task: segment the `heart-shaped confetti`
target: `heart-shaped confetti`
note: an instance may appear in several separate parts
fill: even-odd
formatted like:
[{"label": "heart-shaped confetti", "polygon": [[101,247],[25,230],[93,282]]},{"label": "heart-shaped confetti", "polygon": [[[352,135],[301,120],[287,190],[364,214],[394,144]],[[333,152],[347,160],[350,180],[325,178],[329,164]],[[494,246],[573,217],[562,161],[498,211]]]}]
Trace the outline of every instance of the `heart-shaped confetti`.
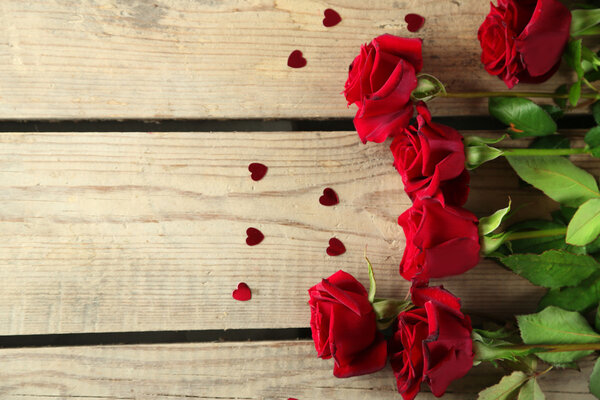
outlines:
[{"label": "heart-shaped confetti", "polygon": [[251,163],[248,167],[249,172],[251,172],[251,179],[255,181],[260,181],[266,174],[268,170],[268,167],[263,164],[259,163]]},{"label": "heart-shaped confetti", "polygon": [[408,31],[412,32],[416,32],[424,25],[425,19],[425,18],[420,15],[412,13],[411,14],[407,14],[405,17],[405,23],[406,21],[408,25],[407,27]]},{"label": "heart-shaped confetti", "polygon": [[249,287],[246,283],[242,282],[240,284],[239,282],[237,289],[236,289],[232,292],[232,296],[235,300],[242,301],[247,301],[251,299],[252,295],[251,291]]},{"label": "heart-shaped confetti", "polygon": [[330,256],[337,256],[342,254],[346,252],[346,249],[344,245],[339,239],[335,238],[331,238],[329,241],[329,247],[326,249],[326,253]]},{"label": "heart-shaped confetti", "polygon": [[292,68],[301,68],[307,65],[307,61],[303,56],[302,52],[299,50],[295,50],[289,55],[288,60],[288,66]]},{"label": "heart-shaped confetti", "polygon": [[247,245],[252,246],[256,245],[262,242],[264,238],[264,236],[262,232],[255,228],[251,227],[246,230],[247,237],[246,240]]},{"label": "heart-shaped confetti", "polygon": [[323,191],[323,195],[319,198],[319,203],[325,206],[331,206],[336,205],[339,203],[339,199],[337,194],[333,189],[329,188],[325,188]]},{"label": "heart-shaped confetti", "polygon": [[341,22],[341,16],[334,10],[329,8],[324,11],[324,15],[323,24],[326,27],[332,27],[336,25]]}]

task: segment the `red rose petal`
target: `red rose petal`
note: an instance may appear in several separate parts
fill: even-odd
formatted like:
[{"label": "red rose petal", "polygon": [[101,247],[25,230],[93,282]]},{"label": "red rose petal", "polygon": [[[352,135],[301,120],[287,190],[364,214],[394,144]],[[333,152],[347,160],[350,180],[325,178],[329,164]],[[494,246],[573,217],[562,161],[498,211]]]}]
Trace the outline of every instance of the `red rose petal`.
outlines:
[{"label": "red rose petal", "polygon": [[295,50],[289,55],[288,60],[288,66],[292,68],[301,68],[307,65],[307,61],[303,56],[302,52],[299,50]]},{"label": "red rose petal", "polygon": [[333,189],[329,188],[325,188],[323,191],[323,195],[319,198],[319,203],[325,206],[330,206],[337,205],[339,202],[339,198],[337,194]]},{"label": "red rose petal", "polygon": [[262,232],[255,228],[251,227],[249,228],[248,228],[246,232],[247,236],[246,241],[247,245],[252,246],[256,245],[262,242],[264,238],[264,236]]},{"label": "red rose petal", "polygon": [[324,15],[323,24],[326,27],[332,27],[336,25],[341,22],[341,16],[334,10],[329,8],[324,11]]},{"label": "red rose petal", "polygon": [[408,25],[407,27],[408,31],[412,32],[416,32],[424,25],[425,19],[425,18],[420,15],[412,13],[411,14],[407,14],[405,17],[405,23],[406,21]]},{"label": "red rose petal", "polygon": [[232,296],[235,300],[242,301],[246,301],[250,300],[252,296],[251,291],[249,287],[246,283],[242,282],[240,284],[239,282],[237,289],[236,289],[232,292]]},{"label": "red rose petal", "polygon": [[259,163],[252,163],[248,166],[248,170],[251,172],[251,179],[255,181],[259,181],[260,180],[266,175],[268,168],[268,167],[263,164]]},{"label": "red rose petal", "polygon": [[346,249],[344,245],[339,239],[335,238],[331,238],[329,241],[329,247],[326,249],[326,253],[330,256],[337,256],[342,254],[346,252]]}]

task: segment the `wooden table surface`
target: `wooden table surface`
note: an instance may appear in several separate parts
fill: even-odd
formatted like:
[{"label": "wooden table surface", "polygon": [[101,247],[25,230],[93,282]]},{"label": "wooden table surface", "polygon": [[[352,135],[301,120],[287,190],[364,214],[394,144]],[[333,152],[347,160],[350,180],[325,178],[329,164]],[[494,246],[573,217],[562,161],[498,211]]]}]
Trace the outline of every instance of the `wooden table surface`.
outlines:
[{"label": "wooden table surface", "polygon": [[[341,380],[332,377],[332,362],[318,359],[307,333],[309,317],[307,288],[341,268],[368,284],[363,254],[366,246],[379,278],[381,295],[404,295],[409,285],[397,275],[405,238],[395,219],[410,206],[386,144],[362,145],[354,131],[320,130],[318,124],[347,123],[354,113],[341,95],[348,65],[362,44],[383,33],[424,38],[425,71],[440,77],[450,91],[503,89],[503,82],[486,74],[480,64],[476,30],[490,7],[482,0],[321,1],[311,0],[55,0],[45,1],[1,0],[0,9],[0,211],[0,399],[208,399],[399,399],[390,367],[374,375]],[[543,291],[490,261],[484,261],[463,276],[443,280],[444,285],[460,297],[467,312],[501,318],[533,311]],[[495,161],[473,172],[469,208],[479,216],[506,205],[508,193],[516,204],[532,203],[541,218],[557,205],[522,186],[504,161]],[[548,399],[591,399],[586,386],[592,364],[584,361],[582,371],[551,372],[540,381]],[[478,366],[465,378],[452,385],[445,399],[474,399],[478,391],[499,379],[502,371]],[[435,117],[460,117],[463,124],[486,113],[486,101],[446,99],[431,103]],[[202,125],[207,120],[218,120],[223,132],[190,127],[187,131],[131,131],[105,131],[123,119],[142,124],[149,120]],[[404,16],[411,11],[427,17],[424,28],[416,34],[407,32]],[[252,288],[253,299],[245,303],[232,300],[231,292],[241,280]],[[249,178],[248,164],[259,161],[270,167],[266,177],[256,183]],[[325,208],[317,202],[325,187],[335,188],[341,204]],[[324,253],[331,236],[343,240],[348,252],[336,258]],[[297,48],[304,53],[308,66],[295,70],[286,65],[288,55]],[[339,25],[326,29],[322,23],[325,8],[334,8],[344,18]],[[260,246],[245,245],[247,227],[258,227],[266,236]],[[549,91],[571,77],[563,70],[540,88]],[[65,129],[81,119],[102,128],[92,132]],[[293,130],[298,120],[314,120],[315,131]],[[581,158],[579,162],[598,176],[600,165]],[[38,130],[35,122],[56,120],[55,129]],[[468,134],[498,133],[483,125]],[[214,342],[225,335],[238,341]],[[8,132],[2,125],[21,128]],[[433,399],[428,392],[417,399]]]}]

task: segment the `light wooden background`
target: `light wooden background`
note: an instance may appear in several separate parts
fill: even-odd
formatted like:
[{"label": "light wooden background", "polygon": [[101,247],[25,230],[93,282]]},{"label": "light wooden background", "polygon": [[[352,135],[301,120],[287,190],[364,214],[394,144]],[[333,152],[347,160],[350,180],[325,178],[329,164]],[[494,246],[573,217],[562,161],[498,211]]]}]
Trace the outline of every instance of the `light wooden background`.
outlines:
[{"label": "light wooden background", "polygon": [[[405,239],[396,217],[410,206],[386,145],[362,145],[354,132],[31,132],[0,132],[0,336],[20,335],[232,329],[306,328],[309,320],[307,288],[342,267],[367,284],[364,247],[375,266],[381,295],[404,297],[409,286],[397,274]],[[0,120],[67,119],[291,119],[352,117],[341,94],[348,65],[361,44],[382,33],[424,37],[425,70],[440,77],[451,91],[504,88],[502,82],[487,75],[480,65],[476,32],[490,5],[479,0],[331,1],[288,0],[206,1],[178,0],[51,0],[46,2],[7,0],[0,1]],[[310,341],[0,349],[0,398],[114,399],[179,398],[268,398],[331,399],[398,398],[390,369],[368,377],[338,380],[331,375],[332,363],[316,359]],[[464,307],[472,313],[501,318],[534,310],[541,291],[489,261],[462,276],[443,280],[443,284],[462,298]],[[527,211],[543,216],[555,206],[532,190],[522,189],[504,161],[495,161],[474,172],[468,207],[480,217],[505,205],[509,191],[515,204],[534,204]],[[587,361],[583,370],[552,375],[541,382],[549,399],[588,399],[586,378],[592,365]],[[478,368],[449,391],[448,399],[468,399],[500,377],[494,369]],[[433,104],[435,116],[483,115],[487,106],[481,101],[442,100]],[[404,14],[417,11],[428,19],[418,35],[406,31]],[[309,63],[303,70],[286,67],[287,55],[296,48],[302,50]],[[334,236],[345,242],[347,253],[336,258],[325,255],[327,241]],[[332,7],[342,15],[343,23],[330,29],[322,26],[323,9]],[[251,302],[234,302],[231,292],[243,280],[253,289]],[[252,248],[245,245],[245,230],[252,225],[266,234],[264,242]],[[267,176],[259,182],[250,180],[247,165],[259,161],[270,167]],[[341,204],[325,208],[317,202],[325,187],[336,189]],[[562,72],[541,88],[549,91],[570,77]],[[598,166],[582,161],[598,175]]]}]

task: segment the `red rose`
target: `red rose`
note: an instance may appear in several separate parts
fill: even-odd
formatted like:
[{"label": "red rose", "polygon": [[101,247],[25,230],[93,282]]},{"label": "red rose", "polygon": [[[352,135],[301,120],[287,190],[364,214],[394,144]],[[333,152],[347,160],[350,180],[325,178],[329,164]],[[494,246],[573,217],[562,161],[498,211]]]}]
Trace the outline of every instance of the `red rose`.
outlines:
[{"label": "red rose", "polygon": [[431,198],[417,199],[412,206],[399,217],[398,222],[403,228],[406,239],[406,245],[400,267],[400,273],[406,280],[416,280],[420,282],[428,282],[430,278],[440,278],[460,274],[474,267],[479,262],[479,237],[477,224],[478,220],[471,212],[462,208],[442,204],[439,200]]},{"label": "red rose", "polygon": [[390,341],[390,351],[391,365],[396,377],[398,389],[404,400],[412,400],[416,396],[423,381],[429,385],[434,396],[441,397],[451,382],[466,375],[473,365],[474,356],[471,335],[472,330],[470,318],[460,311],[460,300],[441,287],[411,287],[412,300],[416,308],[399,314],[397,329]]},{"label": "red rose", "polygon": [[498,6],[491,5],[491,10],[478,31],[478,36],[482,49],[481,60],[488,72],[493,75],[498,75],[510,89],[519,82],[532,83],[542,82],[550,78],[558,69],[564,48],[569,38],[570,31],[571,15],[569,10],[557,0],[498,0]]},{"label": "red rose", "polygon": [[402,131],[408,124],[413,114],[413,108],[410,95],[417,85],[416,73],[422,69],[421,39],[408,39],[386,34],[373,39],[370,44],[362,46],[360,53],[354,60],[350,66],[349,75],[345,85],[344,94],[349,104],[356,103],[358,108],[354,121],[355,128],[364,144],[368,141],[381,143],[389,136]]},{"label": "red rose", "polygon": [[385,366],[387,354],[386,343],[381,333],[376,330],[376,317],[372,306],[368,299],[368,294],[362,284],[349,274],[340,270],[327,279],[309,289],[311,313],[311,330],[318,356],[324,359],[334,357],[334,376],[342,378],[372,373],[381,369]]},{"label": "red rose", "polygon": [[418,103],[417,108],[418,115],[417,117],[418,129],[412,126],[405,130],[404,134],[396,136],[390,147],[394,157],[394,165],[402,177],[405,191],[412,200],[430,197],[436,197],[443,203],[462,206],[467,200],[469,189],[469,175],[465,168],[465,153],[461,135],[453,128],[432,122],[430,113],[424,103]]}]

